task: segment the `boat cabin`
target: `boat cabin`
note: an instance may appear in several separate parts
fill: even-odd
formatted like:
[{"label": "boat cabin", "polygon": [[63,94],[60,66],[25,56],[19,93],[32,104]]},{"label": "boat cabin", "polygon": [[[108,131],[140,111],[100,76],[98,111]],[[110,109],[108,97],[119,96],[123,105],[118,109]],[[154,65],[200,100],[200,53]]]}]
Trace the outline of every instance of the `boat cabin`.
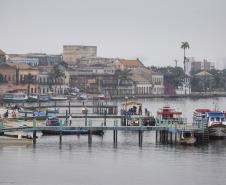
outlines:
[{"label": "boat cabin", "polygon": [[208,112],[207,115],[207,120],[208,126],[218,125],[221,124],[225,124],[225,117],[224,112],[216,111],[214,112]]},{"label": "boat cabin", "polygon": [[179,120],[181,118],[182,112],[179,112],[177,111],[173,108],[169,106],[164,106],[164,107],[160,109],[157,113],[157,116],[159,120],[167,120],[172,121]]}]

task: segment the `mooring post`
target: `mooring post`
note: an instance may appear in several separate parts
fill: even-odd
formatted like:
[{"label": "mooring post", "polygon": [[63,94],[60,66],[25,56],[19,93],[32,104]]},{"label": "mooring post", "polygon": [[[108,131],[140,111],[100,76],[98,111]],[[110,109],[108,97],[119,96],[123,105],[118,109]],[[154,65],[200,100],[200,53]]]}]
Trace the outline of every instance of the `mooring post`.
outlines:
[{"label": "mooring post", "polygon": [[36,143],[36,130],[33,130],[33,139],[32,137],[33,141],[34,146]]},{"label": "mooring post", "polygon": [[139,130],[139,135],[138,133],[139,137],[138,135],[139,139],[139,145],[141,148],[143,139],[143,134],[142,130]]},{"label": "mooring post", "polygon": [[71,104],[69,99],[68,109],[69,111],[69,116],[71,113]]},{"label": "mooring post", "polygon": [[156,130],[156,143],[158,139],[158,130]]},{"label": "mooring post", "polygon": [[89,123],[88,127],[89,125],[88,136],[88,145],[91,146],[92,144],[92,127],[91,129],[92,125],[92,121],[93,120],[89,119]]},{"label": "mooring post", "polygon": [[114,120],[114,126],[115,128],[113,132],[113,137],[114,145],[117,145],[117,131],[118,133],[116,126],[117,128],[117,120]]},{"label": "mooring post", "polygon": [[68,125],[68,110],[66,110],[66,125]]},{"label": "mooring post", "polygon": [[59,143],[61,146],[62,142],[62,124],[63,126],[61,119],[60,122],[60,126],[59,139]]},{"label": "mooring post", "polygon": [[87,126],[87,110],[85,113],[85,126]]},{"label": "mooring post", "polygon": [[88,143],[90,147],[92,144],[92,132],[89,128],[88,139]]},{"label": "mooring post", "polygon": [[170,144],[174,143],[173,142],[173,135],[171,130],[170,135]]},{"label": "mooring post", "polygon": [[62,129],[60,130],[59,139],[59,143],[62,144]]},{"label": "mooring post", "polygon": [[104,126],[106,126],[106,117],[107,111],[105,109],[104,114]]}]

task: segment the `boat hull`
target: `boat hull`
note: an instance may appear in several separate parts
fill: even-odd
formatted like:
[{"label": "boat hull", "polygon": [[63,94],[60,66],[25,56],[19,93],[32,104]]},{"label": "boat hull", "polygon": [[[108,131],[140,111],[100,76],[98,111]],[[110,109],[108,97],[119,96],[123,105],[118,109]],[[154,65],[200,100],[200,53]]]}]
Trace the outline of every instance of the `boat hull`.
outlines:
[{"label": "boat hull", "polygon": [[220,138],[225,138],[226,136],[226,126],[224,125],[213,125],[215,126],[211,126],[207,129],[209,130],[209,134],[210,138],[217,138],[215,139]]},{"label": "boat hull", "polygon": [[[59,131],[47,130],[43,130],[42,133],[44,135],[61,135],[59,134],[66,135],[85,135],[89,134],[89,130],[67,130]],[[92,134],[95,135],[103,136],[104,134],[105,133],[101,130],[95,130],[97,131],[92,131]]]}]

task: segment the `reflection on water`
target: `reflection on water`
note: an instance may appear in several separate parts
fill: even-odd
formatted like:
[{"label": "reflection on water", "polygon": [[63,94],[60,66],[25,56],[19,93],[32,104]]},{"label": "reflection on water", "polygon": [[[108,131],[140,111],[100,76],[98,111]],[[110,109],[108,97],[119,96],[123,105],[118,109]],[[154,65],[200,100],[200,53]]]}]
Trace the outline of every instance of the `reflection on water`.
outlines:
[{"label": "reflection on water", "polygon": [[[113,185],[162,184],[173,185],[177,184],[192,185],[214,185],[224,185],[226,181],[226,140],[212,141],[207,146],[176,146],[159,144],[155,142],[155,132],[144,132],[144,142],[142,148],[138,146],[138,134],[134,132],[119,132],[117,149],[113,144],[113,133],[108,130],[103,137],[93,136],[92,147],[88,147],[88,140],[87,136],[63,136],[62,145],[59,145],[59,136],[43,136],[39,135],[36,146],[30,145],[6,145],[0,144],[0,184],[35,185],[45,184],[52,185],[78,185]],[[211,108],[212,100],[172,100],[168,101],[153,99],[155,100],[144,101],[145,106],[148,106],[151,111],[155,111],[163,105],[172,103],[183,111],[186,110],[186,114],[190,114],[194,108],[200,107]],[[221,103],[220,108],[226,110],[226,106]],[[217,99],[218,104],[226,99]]]}]

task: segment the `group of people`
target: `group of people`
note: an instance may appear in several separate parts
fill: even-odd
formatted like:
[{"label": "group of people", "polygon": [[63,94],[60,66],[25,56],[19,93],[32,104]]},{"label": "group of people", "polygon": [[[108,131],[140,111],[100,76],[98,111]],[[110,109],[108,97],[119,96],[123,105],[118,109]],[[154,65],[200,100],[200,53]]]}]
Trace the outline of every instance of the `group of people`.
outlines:
[{"label": "group of people", "polygon": [[134,107],[127,109],[129,110],[121,109],[121,115],[142,115],[142,108],[143,107],[139,106],[138,111],[136,106],[132,106]]}]

